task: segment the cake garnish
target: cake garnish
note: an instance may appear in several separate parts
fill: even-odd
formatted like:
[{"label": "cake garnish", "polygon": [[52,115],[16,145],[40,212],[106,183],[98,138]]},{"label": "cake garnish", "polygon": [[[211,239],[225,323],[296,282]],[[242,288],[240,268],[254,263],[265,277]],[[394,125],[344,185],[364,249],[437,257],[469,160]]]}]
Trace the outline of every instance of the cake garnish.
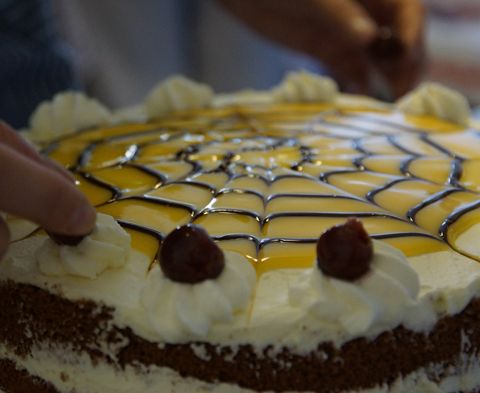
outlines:
[{"label": "cake garnish", "polygon": [[149,118],[155,118],[166,114],[173,111],[193,109],[205,108],[210,106],[214,97],[214,90],[209,86],[192,80],[180,75],[175,75],[161,82],[153,88],[145,100],[144,108]]},{"label": "cake garnish", "polygon": [[[433,82],[423,82],[422,84],[401,98],[396,102],[396,106],[400,111],[410,115],[419,116],[432,116],[452,122],[465,127],[469,126],[471,114],[470,107],[467,99],[460,93],[454,90]],[[445,148],[448,148],[446,143]]]},{"label": "cake garnish", "polygon": [[79,92],[63,92],[57,94],[50,100],[42,102],[37,108],[31,116],[29,120],[30,130],[26,135],[32,141],[40,143],[50,141],[54,139],[79,130],[102,125],[108,125],[111,121],[111,114],[108,108],[95,99],[89,97]]},{"label": "cake garnish", "polygon": [[162,246],[159,251],[159,260],[161,268],[166,277],[174,281],[184,283],[195,284],[210,279],[215,279],[221,274],[225,266],[225,260],[223,252],[210,237],[204,229],[197,225],[189,224],[174,229],[164,240]]},{"label": "cake garnish", "polygon": [[102,275],[104,271],[123,268],[128,263],[131,247],[131,237],[112,216],[98,212],[95,226],[91,232],[84,236],[73,236],[63,235],[47,232],[49,235],[38,249],[35,256],[37,261],[39,271],[45,276],[51,276],[55,277],[66,276],[95,279]]},{"label": "cake garnish", "polygon": [[317,266],[325,275],[348,281],[353,281],[361,277],[369,271],[373,254],[373,247],[371,239],[360,221],[354,218],[349,218],[345,224],[334,226],[323,233],[320,237],[317,243]]},{"label": "cake garnish", "polygon": [[50,231],[46,231],[46,232],[52,241],[53,241],[58,245],[63,246],[61,245],[70,246],[77,246],[83,239],[89,235],[91,234],[89,233],[88,233],[84,235],[68,235],[55,233]]}]

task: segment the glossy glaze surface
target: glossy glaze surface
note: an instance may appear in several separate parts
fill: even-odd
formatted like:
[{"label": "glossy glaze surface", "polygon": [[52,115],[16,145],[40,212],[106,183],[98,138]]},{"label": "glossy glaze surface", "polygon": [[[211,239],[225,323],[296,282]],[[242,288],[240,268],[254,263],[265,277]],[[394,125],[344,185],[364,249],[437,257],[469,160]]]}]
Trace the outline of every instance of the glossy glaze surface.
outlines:
[{"label": "glossy glaze surface", "polygon": [[456,239],[480,220],[480,132],[426,117],[408,117],[394,112],[349,110],[318,104],[279,104],[274,106],[238,107],[178,113],[148,124],[136,124],[84,131],[66,137],[46,147],[45,152],[76,173],[79,186],[99,211],[112,215],[133,235],[133,246],[154,258],[164,236],[177,226],[191,222],[204,226],[222,248],[242,252],[254,265],[259,273],[275,268],[312,266],[317,238],[324,230],[351,217],[358,217],[372,236],[390,243],[411,256],[451,248],[476,258],[480,257],[457,246]]}]

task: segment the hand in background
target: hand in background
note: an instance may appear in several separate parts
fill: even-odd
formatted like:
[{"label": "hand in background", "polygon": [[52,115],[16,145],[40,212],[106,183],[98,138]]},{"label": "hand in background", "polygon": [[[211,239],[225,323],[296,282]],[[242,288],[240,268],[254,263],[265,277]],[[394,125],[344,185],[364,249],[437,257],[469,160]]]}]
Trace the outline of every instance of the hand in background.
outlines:
[{"label": "hand in background", "polygon": [[[95,211],[86,198],[75,186],[73,177],[69,172],[50,160],[40,155],[12,129],[6,124],[0,121],[0,210],[33,221],[46,229],[56,233],[71,235],[83,235],[91,230],[95,221]],[[6,223],[0,217],[0,258],[7,248],[9,235]]]},{"label": "hand in background", "polygon": [[392,96],[398,97],[410,89],[419,79],[424,61],[423,33],[424,11],[421,0],[223,0],[219,0],[228,10],[257,32],[279,43],[317,58],[325,64],[344,90],[357,93],[376,93],[371,91],[373,75],[380,75],[387,84]]}]

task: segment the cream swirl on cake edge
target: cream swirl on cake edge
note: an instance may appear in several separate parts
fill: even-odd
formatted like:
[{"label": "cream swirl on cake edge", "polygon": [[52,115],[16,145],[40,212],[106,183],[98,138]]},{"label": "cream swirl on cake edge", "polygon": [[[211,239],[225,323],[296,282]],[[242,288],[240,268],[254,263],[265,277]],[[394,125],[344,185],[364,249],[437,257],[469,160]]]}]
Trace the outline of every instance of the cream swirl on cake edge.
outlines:
[{"label": "cream swirl on cake edge", "polygon": [[338,95],[338,87],[336,83],[333,79],[305,71],[298,71],[288,73],[279,85],[272,89],[271,93],[275,101],[280,102],[334,102]]},{"label": "cream swirl on cake edge", "polygon": [[196,284],[190,284],[174,282],[165,276],[157,263],[148,274],[147,283],[141,295],[141,301],[146,310],[152,326],[161,337],[170,342],[181,340],[188,336],[201,337],[206,337],[213,323],[230,323],[235,313],[246,310],[251,301],[256,281],[256,273],[252,265],[240,254],[225,250],[225,266],[221,274],[215,279],[208,279]]},{"label": "cream swirl on cake edge", "polygon": [[39,271],[47,276],[62,276],[69,275],[92,279],[96,278],[106,270],[113,268],[122,268],[127,262],[131,248],[131,241],[130,236],[111,216],[97,212],[97,219],[95,227],[92,233],[84,238],[77,246],[58,245],[50,238],[45,239],[43,245],[37,250],[36,255]]},{"label": "cream swirl on cake edge", "polygon": [[245,89],[234,93],[216,94],[212,103],[212,107],[222,107],[232,105],[263,105],[275,103],[302,102],[331,103],[335,102],[340,96],[336,82],[330,78],[302,70],[289,72],[278,85],[269,90],[263,90]]},{"label": "cream swirl on cake edge", "polygon": [[26,133],[26,137],[35,142],[48,142],[54,139],[79,130],[95,126],[108,125],[111,120],[111,114],[109,110],[97,100],[89,97],[80,92],[66,91],[54,96],[52,100],[43,102],[38,106],[29,119],[29,124],[30,132]]},{"label": "cream swirl on cake edge", "polygon": [[193,81],[180,75],[175,75],[161,82],[153,88],[146,98],[144,104],[145,111],[149,118],[154,118],[164,115],[173,111],[204,108],[210,106],[214,97],[214,92],[210,86]]},{"label": "cream swirl on cake edge", "polygon": [[425,82],[415,89],[397,101],[396,105],[399,110],[405,113],[415,115],[425,115],[434,116],[464,126],[468,126],[471,117],[471,113],[468,102],[464,96],[456,91],[440,84],[431,82]]},{"label": "cream swirl on cake edge", "polygon": [[385,243],[378,241],[373,241],[374,251],[370,269],[365,275],[352,282],[339,279],[325,275],[316,265],[298,277],[297,282],[290,288],[289,299],[292,306],[302,309],[314,319],[328,324],[337,325],[340,331],[344,331],[350,336],[360,335],[370,330],[379,328],[386,329],[397,326],[401,323],[414,330],[433,323],[437,318],[431,303],[419,298],[420,284],[418,275],[408,262],[405,256],[397,249]]}]

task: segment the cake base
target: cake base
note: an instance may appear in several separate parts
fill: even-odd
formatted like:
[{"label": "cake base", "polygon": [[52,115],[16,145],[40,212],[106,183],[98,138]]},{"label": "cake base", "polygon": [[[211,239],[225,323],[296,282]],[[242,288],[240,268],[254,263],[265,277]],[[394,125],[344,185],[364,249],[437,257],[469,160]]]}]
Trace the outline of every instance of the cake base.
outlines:
[{"label": "cake base", "polygon": [[[339,348],[330,343],[322,343],[312,352],[300,354],[286,348],[275,351],[271,346],[259,351],[250,345],[222,346],[206,343],[160,344],[149,342],[128,329],[115,326],[110,309],[88,301],[69,301],[32,285],[4,282],[0,284],[0,357],[6,366],[5,370],[12,369],[14,362],[20,371],[11,372],[0,369],[0,385],[9,393],[23,392],[25,390],[12,390],[13,375],[18,375],[18,380],[43,386],[43,390],[27,390],[31,392],[52,392],[52,385],[61,392],[85,393],[132,392],[165,392],[180,393],[196,391],[225,393],[261,391],[290,392],[411,392],[419,386],[430,386],[418,392],[471,392],[480,387],[480,299],[475,299],[458,315],[442,317],[428,334],[410,331],[400,326],[373,339],[360,338],[349,341]],[[28,373],[41,379],[29,380]],[[42,385],[41,380],[51,383]]]}]

